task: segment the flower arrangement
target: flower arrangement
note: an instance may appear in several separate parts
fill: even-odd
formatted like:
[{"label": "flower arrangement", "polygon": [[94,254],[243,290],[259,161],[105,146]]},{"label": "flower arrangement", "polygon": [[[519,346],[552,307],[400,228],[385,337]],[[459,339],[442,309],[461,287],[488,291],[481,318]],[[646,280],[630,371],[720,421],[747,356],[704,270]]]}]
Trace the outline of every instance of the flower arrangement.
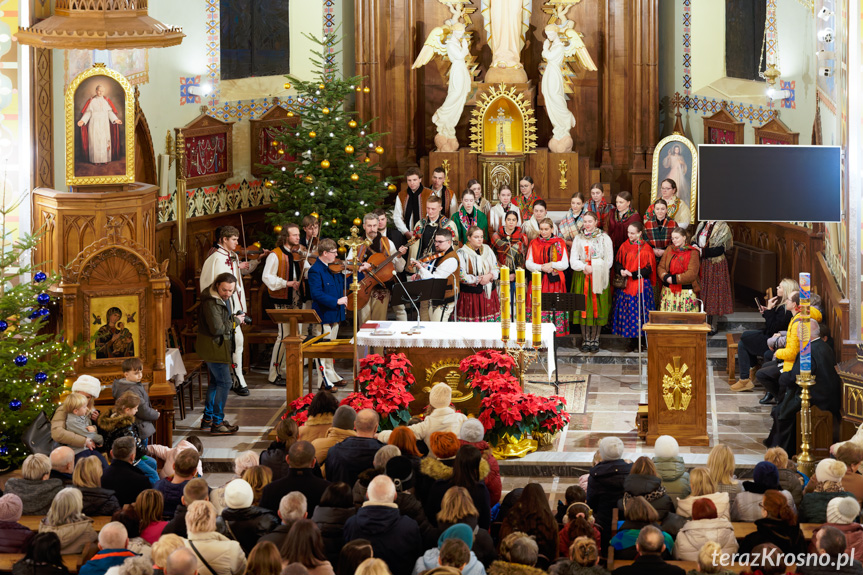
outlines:
[{"label": "flower arrangement", "polygon": [[344,405],[351,405],[356,410],[370,408],[378,412],[381,418],[380,426],[382,430],[390,430],[407,423],[411,417],[408,407],[415,397],[409,391],[416,380],[410,370],[412,364],[403,353],[396,353],[383,356],[376,354],[367,356],[361,360],[357,380],[362,393],[352,393],[340,403]]},{"label": "flower arrangement", "polygon": [[461,371],[465,373],[466,382],[469,384],[475,377],[495,373],[503,375],[510,375],[516,368],[516,364],[515,360],[504,352],[491,349],[482,351],[467,357],[462,360],[459,365]]},{"label": "flower arrangement", "polygon": [[314,393],[310,393],[291,402],[289,406],[289,410],[282,415],[281,420],[290,417],[296,422],[298,426],[302,426],[307,421],[309,408],[315,395]]}]

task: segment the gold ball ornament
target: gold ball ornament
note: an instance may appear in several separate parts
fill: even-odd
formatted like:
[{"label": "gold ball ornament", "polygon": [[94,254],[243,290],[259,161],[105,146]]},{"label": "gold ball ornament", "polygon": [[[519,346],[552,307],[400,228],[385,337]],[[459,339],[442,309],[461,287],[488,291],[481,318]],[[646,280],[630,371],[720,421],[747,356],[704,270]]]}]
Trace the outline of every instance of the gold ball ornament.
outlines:
[{"label": "gold ball ornament", "polygon": [[367,86],[363,88],[363,93],[367,94],[370,93],[370,88]]},{"label": "gold ball ornament", "polygon": [[375,153],[379,155],[380,155],[384,153],[384,149],[382,146],[379,146],[375,147]]},{"label": "gold ball ornament", "polygon": [[322,83],[318,85],[318,89],[323,90],[325,89],[326,85]]},{"label": "gold ball ornament", "polygon": [[320,164],[322,168],[326,169],[330,167],[330,163],[329,160],[325,159],[323,160],[322,160]]},{"label": "gold ball ornament", "polygon": [[372,160],[368,157],[365,157],[364,160],[365,163],[370,163],[371,161]]},{"label": "gold ball ornament", "polygon": [[346,147],[345,145],[344,151],[348,154],[353,154],[354,152],[355,151],[353,146],[351,145],[347,145]]},{"label": "gold ball ornament", "polygon": [[317,135],[315,131],[310,131],[308,135],[312,138],[315,138]]},{"label": "gold ball ornament", "polygon": [[317,212],[313,212],[310,214],[313,218],[317,219],[319,218],[319,214]]},{"label": "gold ball ornament", "polygon": [[358,174],[354,173],[355,174],[351,174],[350,179],[355,182],[359,180],[359,178]]},{"label": "gold ball ornament", "polygon": [[347,253],[347,248],[344,246],[339,246],[337,249],[338,253],[343,256]]},{"label": "gold ball ornament", "polygon": [[257,241],[252,244],[254,248],[260,249],[261,247],[261,243],[258,241]]},{"label": "gold ball ornament", "polygon": [[361,86],[357,86],[356,89],[357,92],[362,92],[362,88]]},{"label": "gold ball ornament", "polygon": [[279,154],[284,154],[285,152],[285,150],[281,148],[277,150]]},{"label": "gold ball ornament", "polygon": [[358,226],[360,226],[362,222],[363,221],[359,218],[355,218],[353,221],[353,225]]},{"label": "gold ball ornament", "polygon": [[337,219],[335,218],[334,217],[331,221],[332,224],[336,224],[337,223]]},{"label": "gold ball ornament", "polygon": [[352,128],[356,128],[358,124],[357,123],[355,120],[350,120],[348,123],[349,127]]},{"label": "gold ball ornament", "polygon": [[311,175],[306,175],[303,179],[305,183],[310,184],[312,184],[314,181],[314,177]]},{"label": "gold ball ornament", "polygon": [[281,233],[282,229],[283,229],[281,225],[277,225],[273,227],[274,234],[275,233]]},{"label": "gold ball ornament", "polygon": [[387,187],[388,191],[396,191],[397,187],[395,184],[389,184]]},{"label": "gold ball ornament", "polygon": [[330,109],[326,107],[325,106],[322,110],[322,113],[326,115],[330,113]]},{"label": "gold ball ornament", "polygon": [[287,90],[291,89],[292,87],[291,83],[290,82],[286,82],[284,85],[284,89]]},{"label": "gold ball ornament", "polygon": [[288,111],[287,114],[288,117],[293,117],[294,115],[295,114],[291,111]]}]

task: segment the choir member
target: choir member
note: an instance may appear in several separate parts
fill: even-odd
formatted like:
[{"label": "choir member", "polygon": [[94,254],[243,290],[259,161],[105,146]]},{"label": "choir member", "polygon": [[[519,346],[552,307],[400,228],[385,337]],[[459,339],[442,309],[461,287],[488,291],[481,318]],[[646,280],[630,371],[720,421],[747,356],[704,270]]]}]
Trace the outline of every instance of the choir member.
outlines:
[{"label": "choir member", "polygon": [[617,194],[615,202],[616,208],[609,217],[607,231],[612,240],[613,245],[616,253],[624,242],[627,241],[629,225],[636,222],[641,223],[641,219],[637,211],[633,209],[631,205],[632,197],[630,193],[626,191],[622,191]]},{"label": "choir member", "polygon": [[598,352],[599,348],[601,327],[607,324],[611,310],[611,286],[609,272],[614,263],[614,253],[611,239],[599,226],[599,217],[594,213],[589,211],[584,214],[582,232],[573,240],[570,261],[573,272],[572,292],[585,295],[586,310],[572,313],[572,323],[580,325],[582,337],[581,351],[586,352]]},{"label": "choir member", "polygon": [[[533,215],[523,223],[522,228],[523,233],[527,236],[529,242],[540,236],[539,224],[543,219],[547,218],[547,203],[543,200],[539,199],[534,202],[533,209]],[[552,234],[557,237],[559,234],[557,226],[553,224]]]},{"label": "choir member", "polygon": [[700,276],[701,292],[701,298],[704,303],[704,310],[711,326],[711,335],[716,333],[719,316],[733,313],[730,277],[727,263],[726,254],[733,246],[733,240],[730,227],[723,221],[704,221],[699,224],[693,238],[693,244],[700,254],[701,258]]},{"label": "choir member", "polygon": [[643,239],[644,226],[638,219],[627,227],[627,240],[622,244],[617,253],[614,266],[614,274],[625,278],[625,286],[614,291],[613,333],[630,339],[628,351],[635,351],[638,346],[638,339],[641,334],[641,327],[648,319],[650,311],[655,309],[652,285],[656,282],[656,261],[653,251]]},{"label": "choir member", "polygon": [[[554,225],[550,218],[544,218],[539,223],[539,236],[531,241],[527,255],[526,266],[527,270],[531,272],[542,271],[542,293],[566,293],[566,286],[564,272],[569,266],[566,245],[563,239],[553,235]],[[547,311],[543,308],[542,317],[543,322],[553,322],[556,327],[556,335],[561,336],[569,334],[569,325],[568,312],[562,311]],[[530,295],[529,291],[528,296],[528,310],[531,310]]]},{"label": "choir member", "polygon": [[700,257],[698,252],[688,244],[688,234],[684,228],[676,227],[671,235],[672,246],[665,251],[658,265],[657,276],[659,281],[662,285],[660,310],[664,311],[679,312],[698,312],[700,308],[696,294],[700,289],[698,280],[700,265]]},{"label": "choir member", "polygon": [[461,245],[467,243],[467,232],[471,227],[476,226],[482,230],[485,238],[489,238],[488,231],[488,220],[486,214],[476,207],[476,194],[468,188],[461,193],[461,205],[453,217],[458,233],[458,238]]},{"label": "choir member", "polygon": [[570,208],[565,216],[558,225],[559,234],[564,240],[568,249],[571,249],[574,238],[581,232],[583,225],[582,218],[587,211],[584,205],[584,200],[583,196],[580,192],[576,192],[571,197],[571,204]]},{"label": "choir member", "polygon": [[526,175],[521,178],[519,182],[519,192],[514,201],[516,205],[520,210],[522,223],[528,220],[533,214],[533,210],[534,202],[541,198],[534,191],[534,181],[532,177]]},{"label": "choir member", "polygon": [[512,202],[513,194],[509,185],[504,184],[499,188],[498,193],[499,203],[492,207],[489,216],[489,228],[492,232],[496,231],[503,226],[505,217],[509,212],[513,212],[517,214],[517,227],[522,225],[520,209]]},{"label": "choir member", "polygon": [[456,314],[458,319],[464,321],[490,322],[500,320],[500,303],[498,294],[495,284],[499,274],[499,270],[494,252],[489,246],[484,244],[484,233],[482,229],[473,225],[467,232],[467,243],[458,250],[458,254],[460,265],[460,283]]},{"label": "choir member", "polygon": [[607,231],[608,223],[613,207],[605,200],[603,187],[601,183],[593,183],[589,191],[590,197],[586,207],[587,211],[591,211],[597,215],[597,227]]},{"label": "choir member", "polygon": [[453,234],[451,230],[444,227],[434,229],[434,255],[438,256],[426,263],[421,263],[414,259],[410,262],[418,271],[413,279],[448,279],[448,287],[443,300],[422,301],[420,305],[420,320],[425,321],[448,321],[455,307],[454,301],[457,295],[459,280],[459,260],[457,252],[453,248]]},{"label": "choir member", "polygon": [[[667,217],[676,222],[678,226],[684,229],[689,227],[691,215],[690,210],[686,203],[679,198],[677,185],[675,181],[669,178],[662,181],[660,185],[660,198],[666,202],[667,208]],[[645,223],[655,207],[650,206],[645,215]]]}]

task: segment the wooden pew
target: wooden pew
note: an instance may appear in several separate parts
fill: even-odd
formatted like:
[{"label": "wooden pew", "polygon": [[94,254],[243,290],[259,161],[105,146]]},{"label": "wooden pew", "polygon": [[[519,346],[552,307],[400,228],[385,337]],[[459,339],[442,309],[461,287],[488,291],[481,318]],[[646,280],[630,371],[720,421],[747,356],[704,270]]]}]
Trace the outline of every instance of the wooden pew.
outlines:
[{"label": "wooden pew", "polygon": [[[30,516],[22,516],[20,523],[34,531],[38,532],[40,523],[44,516],[38,515],[34,515]],[[93,526],[96,532],[99,532],[105,525],[111,521],[111,516],[96,516],[91,518],[93,521]]]},{"label": "wooden pew", "polygon": [[[697,562],[691,561],[681,561],[674,560],[666,562],[677,566],[688,572],[691,570],[698,570],[698,566]],[[613,562],[613,565],[609,562],[608,570],[611,571],[619,567],[632,564],[635,560],[618,560]],[[735,564],[729,566],[725,566],[722,568],[737,573],[748,571],[748,566]],[[796,572],[796,566],[788,566],[785,572]]]},{"label": "wooden pew", "polygon": [[[733,522],[735,536],[739,541],[748,535],[757,531],[757,527],[754,522]],[[815,523],[804,523],[799,525],[804,537],[808,540],[810,540],[814,531],[819,528],[823,524]]]},{"label": "wooden pew", "polygon": [[[14,564],[24,558],[24,554],[8,553],[0,554],[0,572],[5,573],[11,572]],[[78,569],[78,563],[81,558],[81,554],[74,554],[72,555],[63,555],[62,557],[63,563],[69,571],[71,573],[77,573]]]}]

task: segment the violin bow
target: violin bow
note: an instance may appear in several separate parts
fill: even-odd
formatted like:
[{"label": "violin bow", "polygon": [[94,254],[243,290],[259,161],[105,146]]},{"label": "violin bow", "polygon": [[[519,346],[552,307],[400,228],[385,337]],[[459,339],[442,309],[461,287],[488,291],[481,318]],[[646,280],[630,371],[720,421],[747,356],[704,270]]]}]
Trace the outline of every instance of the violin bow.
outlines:
[{"label": "violin bow", "polygon": [[248,248],[246,244],[246,240],[244,230],[244,223],[243,216],[244,215],[240,214],[241,226],[240,230],[242,235],[242,240],[244,248],[244,259],[247,264],[248,262]]}]

